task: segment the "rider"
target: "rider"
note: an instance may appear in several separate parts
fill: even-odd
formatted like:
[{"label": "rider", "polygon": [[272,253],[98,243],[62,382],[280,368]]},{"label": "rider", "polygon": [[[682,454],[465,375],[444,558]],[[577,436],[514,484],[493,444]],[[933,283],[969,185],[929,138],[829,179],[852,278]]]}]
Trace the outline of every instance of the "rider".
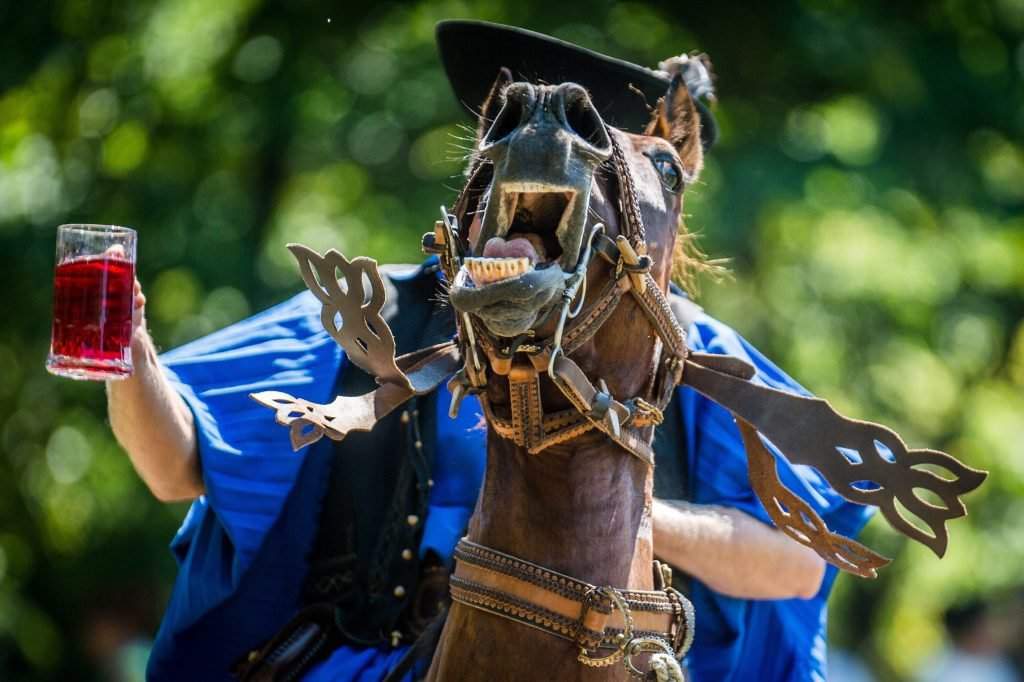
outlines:
[{"label": "rider", "polygon": [[[132,378],[108,384],[109,414],[114,432],[154,495],[162,500],[195,500],[172,544],[180,572],[149,662],[149,679],[230,680],[232,672],[253,679],[378,680],[394,667],[431,620],[444,596],[452,550],[473,509],[483,472],[485,449],[479,404],[468,399],[455,422],[447,418],[448,390],[411,401],[366,433],[354,433],[338,444],[326,439],[293,454],[286,429],[268,423],[267,410],[247,397],[253,391],[285,390],[315,403],[372,389],[373,379],[348,362],[322,326],[319,302],[306,291],[260,314],[158,357],[143,320],[145,299],[137,285]],[[674,566],[697,611],[696,639],[686,661],[693,680],[807,680],[824,678],[824,608],[836,571],[772,527],[749,485],[743,445],[730,413],[690,389],[679,388],[656,435],[654,553]],[[636,85],[660,76],[643,68],[520,29],[460,20],[439,25],[438,45],[458,97],[484,92],[500,66],[548,82],[571,79],[588,87],[606,119],[628,128]],[[434,259],[417,267],[383,269],[389,296],[384,312],[402,353],[450,338],[454,332],[450,311],[436,302],[443,285]],[[737,355],[757,368],[759,380],[777,389],[804,391],[735,332],[690,304],[680,306],[692,350]],[[843,501],[813,471],[779,460],[780,477],[838,532],[854,538],[869,516],[869,510]],[[687,83],[696,96],[709,93],[710,81],[701,77]],[[489,72],[486,82],[467,85],[468,71]],[[706,131],[714,122],[702,107]]]}]

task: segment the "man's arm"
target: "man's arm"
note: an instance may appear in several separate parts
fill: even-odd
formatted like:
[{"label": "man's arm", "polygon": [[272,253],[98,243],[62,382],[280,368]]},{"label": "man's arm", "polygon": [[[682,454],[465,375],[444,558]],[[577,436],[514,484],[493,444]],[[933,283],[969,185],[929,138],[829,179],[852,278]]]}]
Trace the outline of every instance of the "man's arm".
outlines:
[{"label": "man's arm", "polygon": [[654,551],[658,558],[701,581],[713,590],[732,597],[751,599],[766,599],[813,598],[819,591],[825,570],[825,562],[814,552],[790,539],[780,531],[738,510],[719,506],[699,505],[681,501],[655,499],[653,509]]},{"label": "man's arm", "polygon": [[128,454],[136,470],[157,499],[167,502],[194,499],[203,493],[203,485],[199,467],[196,436],[191,412],[179,394],[172,388],[160,366],[155,347],[146,329],[144,311],[145,297],[136,281],[132,344],[133,375],[127,378],[107,383],[108,414],[115,437]]}]

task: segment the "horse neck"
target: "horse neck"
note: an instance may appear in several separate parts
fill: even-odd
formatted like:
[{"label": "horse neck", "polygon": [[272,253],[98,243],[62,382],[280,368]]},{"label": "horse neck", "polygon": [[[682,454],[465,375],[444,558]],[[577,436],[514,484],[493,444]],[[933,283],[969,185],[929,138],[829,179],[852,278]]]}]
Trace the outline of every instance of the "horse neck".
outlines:
[{"label": "horse neck", "polygon": [[651,468],[599,434],[591,434],[533,455],[489,429],[488,454],[484,485],[469,530],[470,540],[600,586],[608,585],[621,588],[650,589],[652,584],[651,508],[653,477]]}]

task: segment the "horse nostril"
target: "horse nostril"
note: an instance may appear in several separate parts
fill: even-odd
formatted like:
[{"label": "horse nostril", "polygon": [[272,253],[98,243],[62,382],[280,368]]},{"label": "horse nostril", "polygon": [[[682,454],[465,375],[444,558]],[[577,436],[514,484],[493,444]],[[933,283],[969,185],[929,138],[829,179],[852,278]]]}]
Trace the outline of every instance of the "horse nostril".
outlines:
[{"label": "horse nostril", "polygon": [[585,90],[578,85],[564,92],[564,113],[565,121],[570,130],[596,149],[602,152],[610,152],[610,141],[607,134],[604,123]]},{"label": "horse nostril", "polygon": [[525,84],[514,83],[508,87],[504,95],[504,104],[482,140],[481,147],[489,147],[500,141],[509,135],[521,124],[526,112],[528,104],[531,98],[531,92],[529,88],[519,87]]}]

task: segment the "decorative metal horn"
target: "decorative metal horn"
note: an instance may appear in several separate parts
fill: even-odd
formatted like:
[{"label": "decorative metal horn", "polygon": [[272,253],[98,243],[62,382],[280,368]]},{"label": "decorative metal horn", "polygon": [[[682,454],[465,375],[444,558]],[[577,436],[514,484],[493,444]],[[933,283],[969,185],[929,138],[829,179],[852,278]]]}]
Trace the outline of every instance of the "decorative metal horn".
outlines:
[{"label": "decorative metal horn", "polygon": [[[948,542],[947,521],[967,515],[959,496],[978,488],[988,473],[968,467],[946,453],[932,450],[910,450],[896,433],[882,425],[847,418],[836,412],[826,400],[791,394],[750,382],[754,368],[734,358],[693,353],[687,357],[682,381],[731,411],[738,421],[747,448],[752,485],[773,521],[789,536],[818,552],[824,559],[842,569],[870,578],[887,560],[856,542],[830,533],[818,515],[778,481],[773,456],[763,447],[757,431],[771,441],[791,463],[813,466],[839,494],[854,503],[877,506],[894,529],[930,548],[938,557],[944,555]],[[928,502],[917,494],[918,489],[929,491],[942,500],[942,506]],[[897,502],[927,526],[928,533],[903,515]],[[939,476],[925,467],[940,467],[950,473],[949,477]]]},{"label": "decorative metal horn", "polygon": [[413,396],[429,393],[455,372],[459,364],[459,353],[454,342],[440,344],[398,357],[393,333],[381,315],[386,299],[386,291],[375,260],[364,257],[348,260],[334,248],[321,255],[303,245],[289,244],[288,248],[296,258],[305,284],[322,303],[321,320],[325,329],[345,351],[348,358],[362,369],[375,376],[381,387],[369,393],[353,397],[340,396],[327,405],[309,402],[276,390],[250,394],[253,399],[276,411],[276,422],[290,427],[292,447],[297,450],[318,440],[325,435],[334,440],[342,440],[351,430],[368,431],[382,418]]}]

